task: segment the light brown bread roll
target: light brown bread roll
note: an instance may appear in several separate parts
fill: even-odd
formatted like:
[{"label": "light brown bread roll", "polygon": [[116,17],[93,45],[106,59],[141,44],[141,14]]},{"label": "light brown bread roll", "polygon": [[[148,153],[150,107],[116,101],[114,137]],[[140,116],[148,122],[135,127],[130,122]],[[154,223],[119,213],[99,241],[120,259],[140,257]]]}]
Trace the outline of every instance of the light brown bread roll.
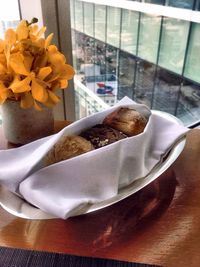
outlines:
[{"label": "light brown bread roll", "polygon": [[129,136],[133,136],[139,134],[144,131],[144,129],[147,123],[147,119],[140,113],[137,111],[133,109],[125,108],[121,108],[111,113],[104,119],[103,124],[107,125],[111,127],[120,131]]},{"label": "light brown bread roll", "polygon": [[50,165],[63,160],[69,159],[73,157],[77,156],[90,151],[94,149],[93,145],[89,141],[84,138],[80,136],[64,136],[60,138],[60,139],[48,153],[45,160],[46,161],[46,165]]}]

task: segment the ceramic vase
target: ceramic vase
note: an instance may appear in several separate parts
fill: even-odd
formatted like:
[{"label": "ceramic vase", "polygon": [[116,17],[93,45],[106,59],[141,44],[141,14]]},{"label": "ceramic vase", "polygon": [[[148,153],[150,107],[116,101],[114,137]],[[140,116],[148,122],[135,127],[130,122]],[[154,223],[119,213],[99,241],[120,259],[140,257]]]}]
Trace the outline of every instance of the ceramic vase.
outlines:
[{"label": "ceramic vase", "polygon": [[33,108],[25,109],[21,108],[18,101],[11,100],[7,100],[1,107],[2,122],[4,134],[8,142],[15,144],[26,144],[37,139],[53,134],[54,128],[54,122],[53,113],[52,109],[44,107],[42,111],[39,111]]}]

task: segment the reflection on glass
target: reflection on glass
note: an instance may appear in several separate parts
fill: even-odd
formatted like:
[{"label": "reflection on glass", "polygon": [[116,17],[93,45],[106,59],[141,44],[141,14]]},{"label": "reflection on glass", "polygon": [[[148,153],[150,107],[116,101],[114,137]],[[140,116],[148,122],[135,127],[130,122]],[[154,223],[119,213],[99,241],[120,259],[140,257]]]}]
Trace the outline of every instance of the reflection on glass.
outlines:
[{"label": "reflection on glass", "polygon": [[152,95],[154,86],[155,72],[155,65],[145,61],[140,60],[140,61],[137,62],[136,74],[135,83],[135,96],[134,98],[136,102],[142,103],[148,106],[149,107],[151,107],[152,99]]},{"label": "reflection on glass", "polygon": [[119,8],[111,7],[108,6],[107,9],[107,43],[116,47],[119,47],[120,33],[120,22],[121,24],[120,17],[120,10]]},{"label": "reflection on glass", "polygon": [[164,5],[165,4],[165,0],[145,0],[144,2],[148,3],[157,4]]},{"label": "reflection on glass", "polygon": [[186,80],[182,84],[181,88],[179,101],[177,110],[176,115],[179,118],[183,121],[185,125],[189,125],[198,121],[199,121],[200,117],[200,85],[196,85],[190,81]]},{"label": "reflection on glass", "polygon": [[139,39],[138,56],[142,58],[151,62],[156,63],[157,61],[157,54],[159,42],[160,29],[161,19],[162,18],[158,17],[150,16],[145,14],[141,14],[140,27]]},{"label": "reflection on glass", "polygon": [[76,41],[76,34],[75,30],[72,29],[71,31],[72,45],[72,52],[73,62],[73,66],[77,71],[77,54],[76,50],[77,52]]},{"label": "reflection on glass", "polygon": [[72,0],[70,0],[70,12],[71,26],[72,29],[75,29],[75,22],[74,19],[75,21],[74,14],[74,1]]},{"label": "reflection on glass", "polygon": [[166,5],[168,5],[174,7],[189,9],[192,9],[193,7],[194,0],[166,0]]},{"label": "reflection on glass", "polygon": [[175,114],[178,102],[179,93],[181,81],[181,78],[176,75],[169,72],[168,71],[158,67],[156,81],[154,91],[153,103],[152,108],[156,110],[159,110],[164,111],[170,113],[174,115]]},{"label": "reflection on glass", "polygon": [[193,80],[200,83],[200,56],[199,58],[200,50],[200,43],[199,39],[200,35],[200,24],[194,23],[192,25],[191,33],[191,37],[189,42],[189,46],[186,60],[186,64],[184,74],[184,76]]},{"label": "reflection on glass", "polygon": [[94,35],[94,23],[93,18],[94,12],[94,8],[93,4],[89,3],[84,3],[84,32],[88,35],[89,35],[93,37]]},{"label": "reflection on glass", "polygon": [[105,60],[106,56],[106,44],[103,42],[96,40],[95,43],[95,64],[99,65],[100,67],[100,74],[106,74],[106,58]]},{"label": "reflection on glass", "polygon": [[129,96],[127,97],[133,98],[134,90],[135,71],[136,63],[136,58],[127,53],[121,51],[119,55],[119,73],[118,78],[119,82],[118,91],[118,99],[120,99],[124,97],[125,96]]},{"label": "reflection on glass", "polygon": [[122,23],[121,42],[121,49],[131,53],[134,54],[136,54],[137,36],[138,28],[138,24],[139,12],[135,12],[127,10],[123,9],[125,10],[122,10]]},{"label": "reflection on glass", "polygon": [[79,1],[75,0],[74,6],[75,10],[75,27],[77,31],[83,32],[83,3]]},{"label": "reflection on glass", "polygon": [[96,5],[95,3],[95,38],[104,42],[105,42],[106,36],[106,30],[105,32],[106,26],[106,7],[101,5]]},{"label": "reflection on glass", "polygon": [[163,29],[162,34],[160,51],[159,60],[159,65],[163,67],[179,74],[183,73],[182,72],[183,65],[185,54],[187,40],[189,28],[189,22],[187,21],[180,20],[168,18],[165,18],[163,24]]},{"label": "reflection on glass", "polygon": [[200,11],[200,0],[196,0],[195,10]]}]

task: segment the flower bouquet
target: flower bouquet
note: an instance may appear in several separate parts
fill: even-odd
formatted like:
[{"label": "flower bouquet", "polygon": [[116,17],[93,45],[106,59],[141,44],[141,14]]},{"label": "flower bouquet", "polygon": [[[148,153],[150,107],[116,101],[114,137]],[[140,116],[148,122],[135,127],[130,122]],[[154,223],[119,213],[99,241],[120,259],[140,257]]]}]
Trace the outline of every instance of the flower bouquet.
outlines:
[{"label": "flower bouquet", "polygon": [[50,108],[55,106],[60,100],[59,96],[55,94],[57,89],[65,89],[68,85],[68,80],[72,79],[74,75],[74,71],[73,67],[66,63],[65,56],[60,52],[56,46],[51,44],[53,34],[48,35],[47,38],[42,37],[46,30],[46,26],[39,29],[37,23],[36,25],[37,19],[33,19],[31,24],[24,20],[20,22],[16,29],[9,29],[5,32],[5,36],[4,40],[0,39],[0,104],[6,103],[9,99],[13,101],[22,109],[27,109],[32,108],[39,111],[43,110],[46,107]]}]

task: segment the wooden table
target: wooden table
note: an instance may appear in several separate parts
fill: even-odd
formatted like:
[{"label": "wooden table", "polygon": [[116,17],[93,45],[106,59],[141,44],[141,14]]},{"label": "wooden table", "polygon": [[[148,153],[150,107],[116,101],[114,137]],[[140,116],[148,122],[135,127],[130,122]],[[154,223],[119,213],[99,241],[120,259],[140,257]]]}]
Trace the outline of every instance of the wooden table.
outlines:
[{"label": "wooden table", "polygon": [[[186,266],[191,267],[196,267],[200,265],[200,130],[196,129],[189,132],[187,136],[187,141],[184,150],[174,164],[164,174],[151,184],[132,196],[110,207],[93,213],[72,218],[65,221],[60,219],[46,220],[29,220],[18,218],[6,212],[4,209],[0,208],[0,245],[4,246],[47,251],[62,252],[77,255],[99,257],[161,265],[166,266],[182,267]],[[1,149],[7,148],[7,143],[3,135],[2,130],[0,130],[0,145]],[[63,122],[58,122],[56,125],[57,130],[63,127]]]}]

